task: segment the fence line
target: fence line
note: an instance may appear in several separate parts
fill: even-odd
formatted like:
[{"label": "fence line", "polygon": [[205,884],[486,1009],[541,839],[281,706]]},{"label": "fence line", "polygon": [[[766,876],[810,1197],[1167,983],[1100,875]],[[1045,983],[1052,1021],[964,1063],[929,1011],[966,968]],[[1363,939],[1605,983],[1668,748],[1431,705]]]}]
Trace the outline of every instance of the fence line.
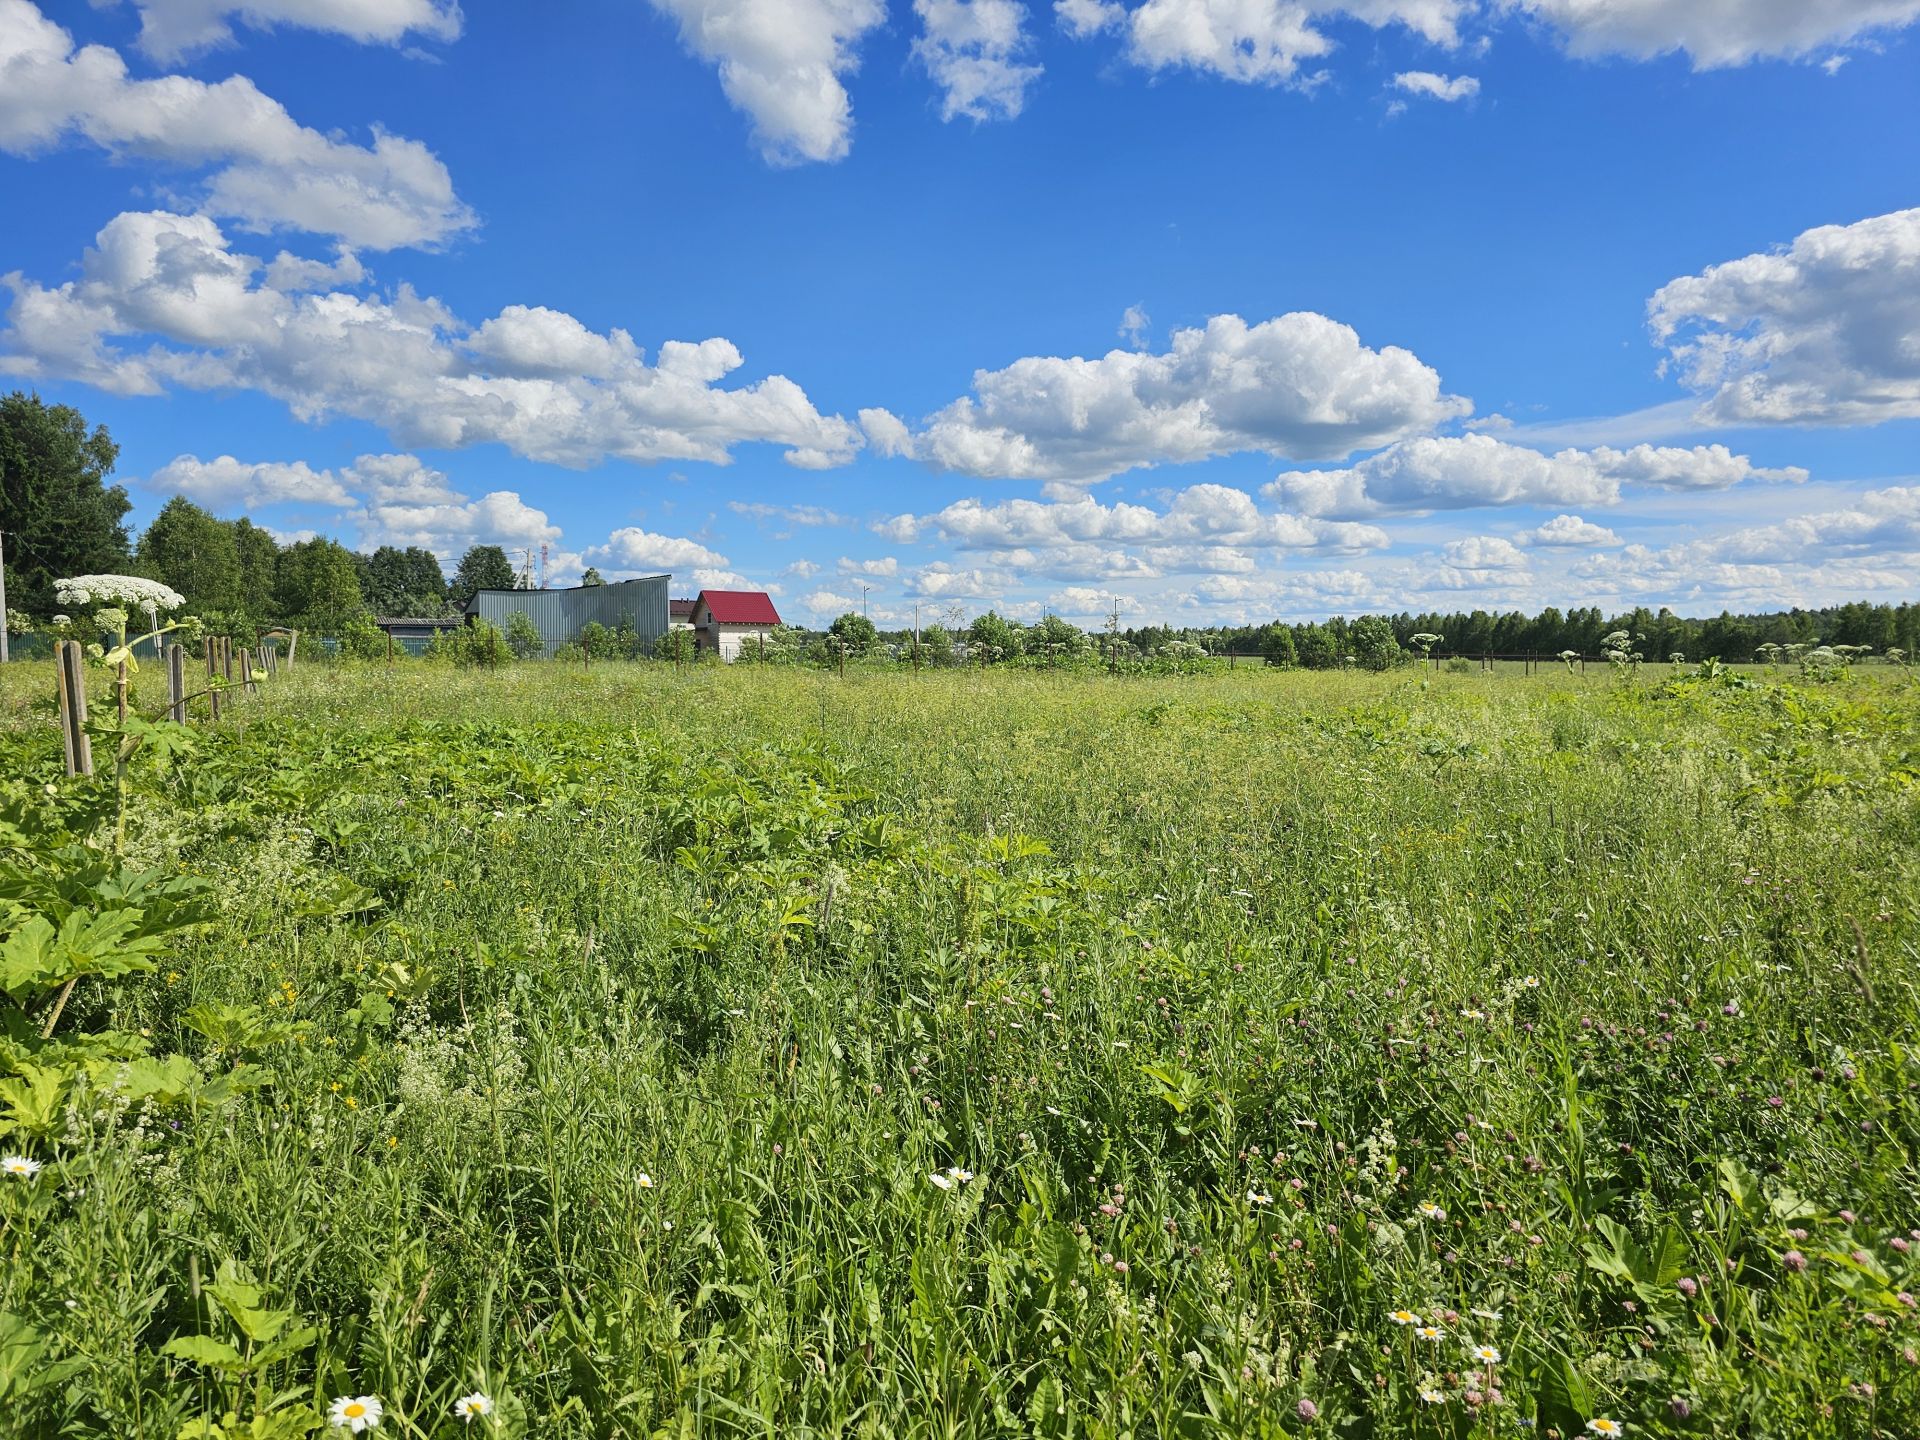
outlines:
[{"label": "fence line", "polygon": [[[168,690],[164,714],[171,722],[185,724],[191,719],[191,701],[206,698],[208,719],[218,723],[226,700],[259,694],[262,682],[256,675],[270,681],[280,673],[278,647],[268,639],[258,648],[234,647],[230,637],[208,636],[204,639],[205,687],[189,695],[186,678],[187,647],[177,642],[167,644],[161,656]],[[54,652],[58,711],[67,775],[72,776],[94,774],[90,737],[87,732],[86,651],[79,641],[56,640]],[[116,693],[124,721],[126,689],[126,661],[116,665]],[[278,632],[288,638],[287,667],[291,672],[293,647],[297,642],[297,632]]]}]

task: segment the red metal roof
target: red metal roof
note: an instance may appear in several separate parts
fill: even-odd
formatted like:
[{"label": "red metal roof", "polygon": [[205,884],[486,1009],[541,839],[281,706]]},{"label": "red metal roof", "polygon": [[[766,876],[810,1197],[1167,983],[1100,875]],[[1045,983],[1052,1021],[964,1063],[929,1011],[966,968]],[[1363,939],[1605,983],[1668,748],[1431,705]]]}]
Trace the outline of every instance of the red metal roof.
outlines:
[{"label": "red metal roof", "polygon": [[781,622],[770,596],[763,592],[703,590],[698,598],[706,604],[714,622],[722,624],[777,625]]}]

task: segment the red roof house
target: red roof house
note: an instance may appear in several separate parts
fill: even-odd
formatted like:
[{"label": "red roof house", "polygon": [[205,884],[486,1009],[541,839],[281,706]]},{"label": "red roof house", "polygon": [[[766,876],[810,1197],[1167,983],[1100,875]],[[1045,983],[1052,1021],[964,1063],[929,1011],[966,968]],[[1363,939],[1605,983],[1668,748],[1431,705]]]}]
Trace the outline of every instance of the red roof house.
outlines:
[{"label": "red roof house", "polygon": [[[694,614],[697,624],[703,618],[720,625],[747,625],[759,627],[772,627],[781,623],[771,597],[763,592],[703,590],[696,601]],[[705,608],[705,616],[701,616],[701,607]]]},{"label": "red roof house", "polygon": [[703,590],[695,601],[692,619],[697,643],[701,648],[717,651],[724,660],[733,661],[743,644],[764,636],[782,623],[770,596],[763,592]]}]

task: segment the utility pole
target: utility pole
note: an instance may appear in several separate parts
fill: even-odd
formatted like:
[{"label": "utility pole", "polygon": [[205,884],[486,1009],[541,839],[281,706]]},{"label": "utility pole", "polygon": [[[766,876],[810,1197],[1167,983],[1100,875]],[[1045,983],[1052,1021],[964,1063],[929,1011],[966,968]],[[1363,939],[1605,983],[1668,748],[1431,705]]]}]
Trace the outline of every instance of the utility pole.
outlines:
[{"label": "utility pole", "polygon": [[8,626],[6,622],[5,562],[4,549],[4,531],[0,531],[0,665],[9,661],[9,649]]}]

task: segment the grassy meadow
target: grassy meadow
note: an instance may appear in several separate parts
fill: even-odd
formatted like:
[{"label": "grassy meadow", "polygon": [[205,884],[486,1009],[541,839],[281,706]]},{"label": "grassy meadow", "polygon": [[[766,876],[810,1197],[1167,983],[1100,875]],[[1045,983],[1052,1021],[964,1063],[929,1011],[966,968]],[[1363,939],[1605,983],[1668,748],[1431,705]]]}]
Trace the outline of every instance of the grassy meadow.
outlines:
[{"label": "grassy meadow", "polygon": [[96,708],[98,780],[63,779],[49,663],[0,673],[0,1156],[0,1435],[279,1440],[374,1427],[379,1436],[1912,1436],[1920,1426],[1920,912],[1920,685],[1892,666],[1806,686],[1786,670],[1709,677],[1261,671],[1156,679],[1029,673],[870,674],[530,664],[489,672],[305,664],[209,723],[115,735],[111,705]]}]

